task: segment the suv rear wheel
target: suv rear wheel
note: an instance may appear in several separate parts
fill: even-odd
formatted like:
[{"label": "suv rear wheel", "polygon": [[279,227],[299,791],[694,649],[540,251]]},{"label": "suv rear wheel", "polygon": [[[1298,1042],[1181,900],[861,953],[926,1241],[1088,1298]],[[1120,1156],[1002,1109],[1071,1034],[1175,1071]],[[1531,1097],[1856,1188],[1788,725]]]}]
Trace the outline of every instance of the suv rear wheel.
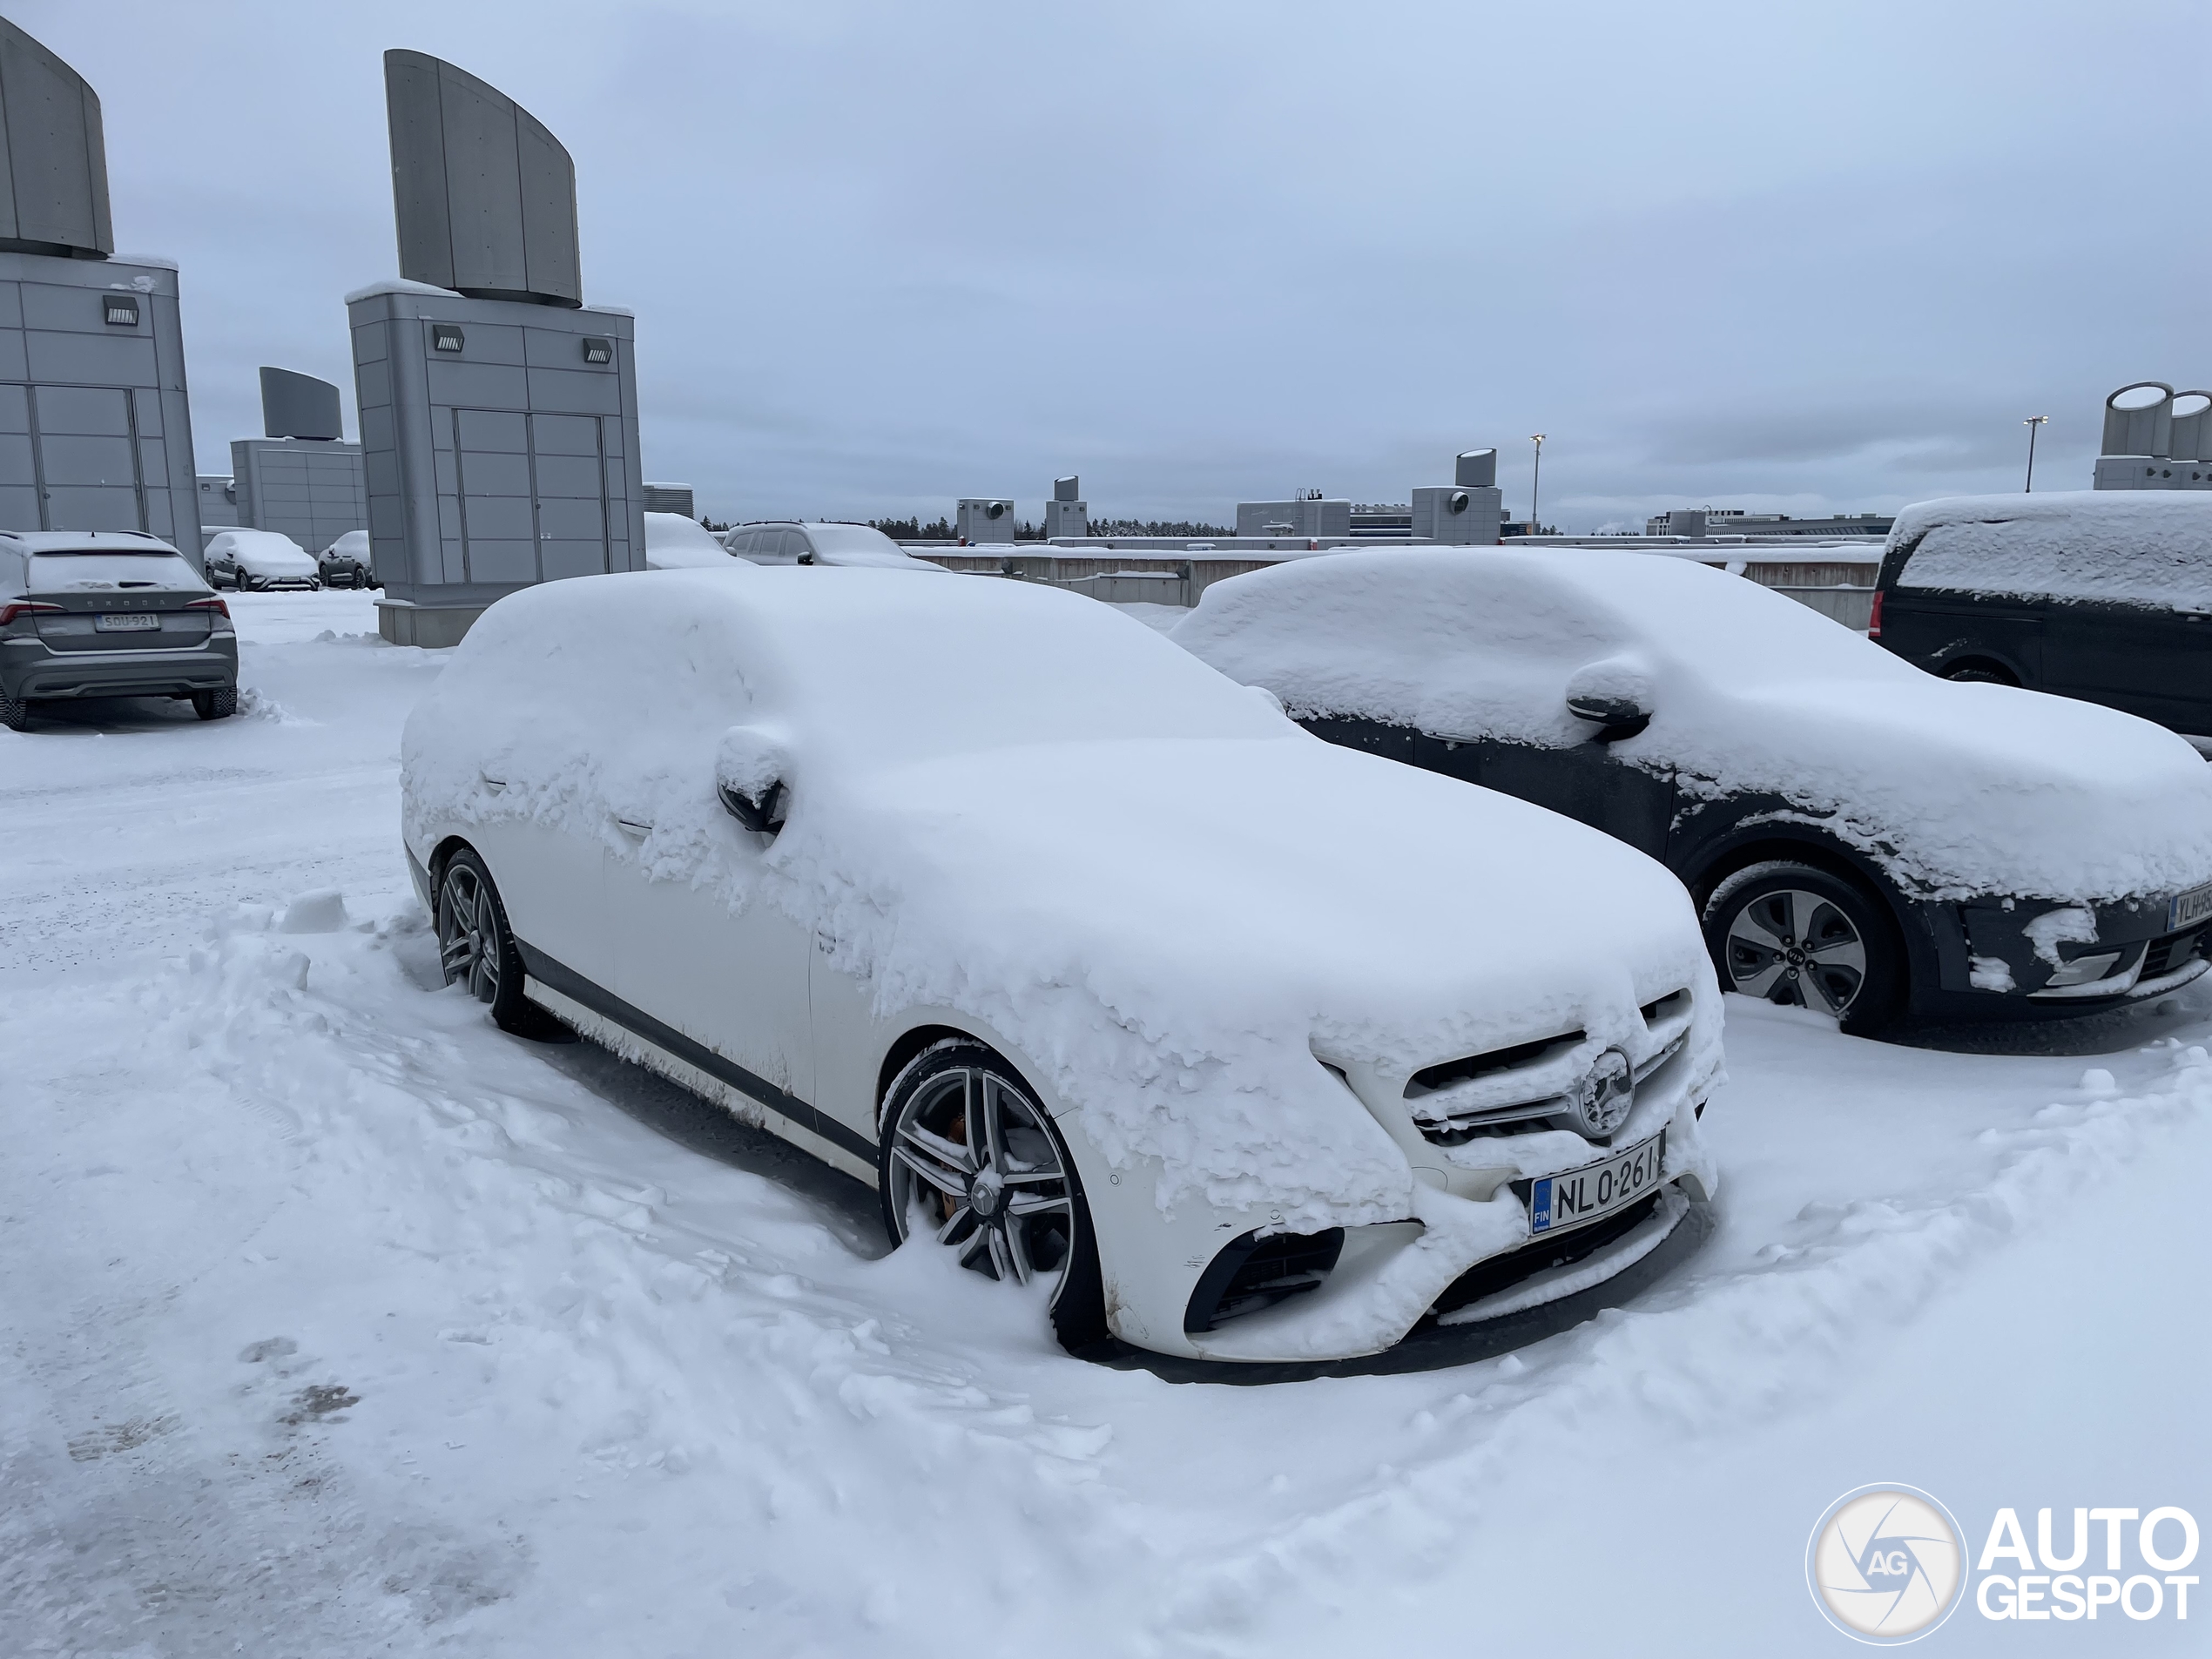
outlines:
[{"label": "suv rear wheel", "polygon": [[1739,870],[1721,881],[1703,909],[1703,929],[1722,988],[1784,1005],[1802,1006],[1832,1015],[1850,1031],[1873,1030],[1892,1018],[1905,999],[1905,962],[1885,907],[1858,884],[1817,867],[1792,860],[1768,860]]},{"label": "suv rear wheel", "polygon": [[30,718],[30,705],[27,700],[8,694],[4,689],[0,689],[0,727],[17,732],[26,731]]},{"label": "suv rear wheel", "polygon": [[190,699],[196,716],[204,721],[229,718],[236,712],[238,694],[235,685],[191,692]]}]

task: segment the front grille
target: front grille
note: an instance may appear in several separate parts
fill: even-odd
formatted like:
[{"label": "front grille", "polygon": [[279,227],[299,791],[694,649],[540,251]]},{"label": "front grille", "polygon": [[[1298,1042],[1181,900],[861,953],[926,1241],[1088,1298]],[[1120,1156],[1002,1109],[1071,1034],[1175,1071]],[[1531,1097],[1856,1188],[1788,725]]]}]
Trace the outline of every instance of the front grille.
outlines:
[{"label": "front grille", "polygon": [[1477,1264],[1449,1285],[1430,1312],[1440,1314],[1489,1297],[1548,1270],[1579,1262],[1628,1234],[1653,1214],[1662,1192],[1656,1191],[1615,1215],[1555,1238],[1547,1236],[1506,1254]]},{"label": "front grille", "polygon": [[1344,1230],[1335,1227],[1315,1234],[1278,1233],[1263,1237],[1247,1235],[1230,1244],[1211,1264],[1197,1285],[1185,1312],[1184,1330],[1194,1334],[1211,1330],[1224,1320],[1259,1311],[1293,1296],[1318,1289],[1334,1268],[1345,1242]]},{"label": "front grille", "polygon": [[2195,929],[2168,935],[2154,941],[2146,954],[2138,981],[2154,981],[2178,970],[2202,954],[2207,927],[2200,927]]},{"label": "front grille", "polygon": [[[1578,1029],[1440,1063],[1414,1073],[1403,1091],[1414,1126],[1429,1143],[1447,1147],[1461,1145],[1478,1137],[1519,1132],[1546,1120],[1564,1117],[1571,1109],[1571,1098],[1597,1054],[1585,1030]],[[1683,1046],[1693,1008],[1692,993],[1684,988],[1641,1006],[1639,1014],[1661,1048],[1636,1065],[1635,1076],[1639,1085]]]}]

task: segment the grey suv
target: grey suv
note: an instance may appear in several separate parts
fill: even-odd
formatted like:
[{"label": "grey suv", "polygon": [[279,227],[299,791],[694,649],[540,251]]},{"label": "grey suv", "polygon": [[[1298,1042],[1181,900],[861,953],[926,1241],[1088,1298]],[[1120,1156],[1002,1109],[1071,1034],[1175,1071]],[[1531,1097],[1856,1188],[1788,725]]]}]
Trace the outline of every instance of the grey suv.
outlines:
[{"label": "grey suv", "polygon": [[144,532],[0,533],[0,724],[20,732],[37,702],[100,697],[158,696],[188,698],[202,720],[227,717],[236,709],[238,651],[228,609],[193,566],[170,544]]}]

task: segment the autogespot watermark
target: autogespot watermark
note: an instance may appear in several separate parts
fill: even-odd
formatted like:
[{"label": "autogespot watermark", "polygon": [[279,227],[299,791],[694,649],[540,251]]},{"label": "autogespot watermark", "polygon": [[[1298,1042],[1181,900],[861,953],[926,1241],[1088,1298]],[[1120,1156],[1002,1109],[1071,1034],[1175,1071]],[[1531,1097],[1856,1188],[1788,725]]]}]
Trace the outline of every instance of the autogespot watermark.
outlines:
[{"label": "autogespot watermark", "polygon": [[1817,1522],[1806,1549],[1806,1579],[1817,1606],[1838,1629],[1863,1642],[1892,1646],[1916,1640],[1937,1629],[1966,1601],[1987,1621],[2094,1622],[2102,1609],[2136,1622],[2188,1617],[2188,1595],[2199,1577],[2183,1571],[2194,1563],[2201,1540],[2194,1514],[2181,1507],[2080,1507],[2070,1511],[2036,1508],[2033,1548],[2017,1508],[1997,1509],[1978,1554],[1970,1555],[1964,1532],[1948,1509],[1931,1494],[1898,1482],[1859,1487],[1836,1501]]}]

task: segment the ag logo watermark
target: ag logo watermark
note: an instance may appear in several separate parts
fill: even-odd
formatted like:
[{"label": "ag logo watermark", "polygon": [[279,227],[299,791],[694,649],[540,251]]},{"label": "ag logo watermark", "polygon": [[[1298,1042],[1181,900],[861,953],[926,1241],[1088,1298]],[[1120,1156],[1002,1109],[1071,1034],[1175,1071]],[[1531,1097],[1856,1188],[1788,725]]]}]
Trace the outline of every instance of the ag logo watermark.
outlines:
[{"label": "ag logo watermark", "polygon": [[1958,1606],[1965,1587],[1966,1561],[1963,1536],[1950,1513],[1930,1494],[1894,1482],[1861,1487],[1838,1499],[1816,1526],[1807,1546],[1806,1573],[1816,1603],[1833,1624],[1858,1641],[1892,1646],[1914,1640],[1939,1626]]},{"label": "ag logo watermark", "polygon": [[1805,1574],[1816,1604],[1836,1628],[1862,1642],[1894,1646],[1931,1634],[1968,1600],[1981,1617],[1993,1622],[2093,1622],[2102,1614],[2139,1622],[2167,1618],[2186,1622],[2197,1575],[2183,1572],[2195,1562],[2201,1538],[2194,1515],[2179,1507],[2034,1509],[2033,1546],[2018,1509],[1996,1510],[1978,1554],[1970,1552],[1959,1522],[1937,1498],[1916,1487],[1892,1482],[1858,1488],[1834,1502],[1816,1525],[1807,1547]]}]

